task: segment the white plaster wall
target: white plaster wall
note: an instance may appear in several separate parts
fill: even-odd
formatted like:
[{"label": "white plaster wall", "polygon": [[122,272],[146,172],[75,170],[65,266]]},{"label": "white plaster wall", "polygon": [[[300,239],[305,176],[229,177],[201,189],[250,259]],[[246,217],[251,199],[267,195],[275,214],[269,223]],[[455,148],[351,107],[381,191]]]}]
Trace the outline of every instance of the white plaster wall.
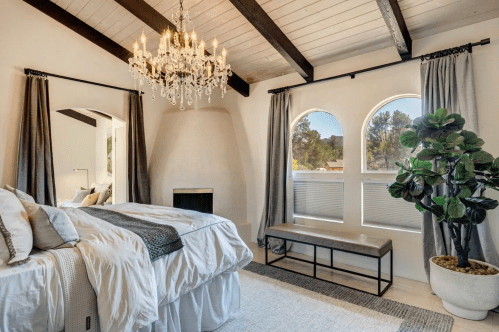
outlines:
[{"label": "white plaster wall", "polygon": [[[367,115],[378,103],[392,96],[403,94],[420,94],[420,85],[419,60],[385,69],[359,75],[354,79],[347,78],[308,86],[291,91],[291,122],[308,110],[314,108],[326,110],[335,116],[342,126],[344,133],[344,152],[345,170],[343,175],[345,186],[345,208],[343,224],[323,222],[316,222],[316,226],[387,237],[393,239],[395,251],[395,275],[425,281],[421,244],[421,234],[361,226],[361,182],[363,178],[387,178],[380,175],[361,174],[361,129]],[[251,85],[250,98],[244,98],[232,90],[223,102],[224,107],[231,112],[238,143],[241,150],[242,162],[246,179],[248,221],[252,223],[252,241],[256,240],[263,204],[268,112],[270,97],[266,90],[304,82],[298,74],[290,74],[285,76]],[[414,41],[414,55],[423,54],[480,40],[487,37],[491,37],[491,45],[474,48],[474,65],[479,113],[480,135],[487,142],[484,148],[496,156],[499,156],[497,125],[499,118],[499,96],[497,88],[499,84],[499,18]],[[391,47],[386,49],[315,68],[315,78],[318,79],[386,63],[400,60],[395,48]],[[498,248],[499,246],[499,209],[490,214],[492,232]],[[349,262],[360,266],[375,267],[370,261],[355,258]],[[337,255],[339,260],[351,258]],[[492,197],[499,198],[496,193],[489,193]]]},{"label": "white plaster wall", "polygon": [[163,114],[150,163],[151,187],[153,204],[169,206],[173,205],[173,188],[214,188],[214,214],[227,218],[237,224],[245,223],[247,218],[245,178],[243,171],[243,167],[230,113],[219,107],[202,107],[207,105],[206,101],[198,103],[200,107],[194,106],[183,111],[173,108]]},{"label": "white plaster wall", "polygon": [[[19,0],[0,0],[0,72],[2,76],[0,83],[0,185],[15,182],[18,132],[25,91],[24,87],[25,81],[24,68],[30,68],[67,76],[128,88],[134,88],[133,80],[128,71],[128,65],[31,6]],[[127,92],[53,78],[49,78],[50,104],[52,110],[67,108],[87,108],[96,109],[125,120],[128,113],[128,96]],[[150,90],[145,90],[144,101],[145,130],[148,157],[150,158],[159,122],[167,103],[162,97],[152,101]]]},{"label": "white plaster wall", "polygon": [[52,137],[54,164],[54,173],[55,177],[57,198],[66,200],[72,199],[76,191],[82,187],[87,187],[86,171],[73,172],[74,168],[88,169],[89,183],[95,181],[96,176],[96,127],[91,126],[62,114],[55,112],[51,112]]},{"label": "white plaster wall", "polygon": [[112,121],[106,118],[102,118],[97,120],[96,134],[96,141],[95,139],[96,146],[95,153],[96,151],[95,162],[95,177],[97,183],[112,183],[113,181],[112,175],[109,175],[107,168],[107,142],[108,132],[112,133]]}]

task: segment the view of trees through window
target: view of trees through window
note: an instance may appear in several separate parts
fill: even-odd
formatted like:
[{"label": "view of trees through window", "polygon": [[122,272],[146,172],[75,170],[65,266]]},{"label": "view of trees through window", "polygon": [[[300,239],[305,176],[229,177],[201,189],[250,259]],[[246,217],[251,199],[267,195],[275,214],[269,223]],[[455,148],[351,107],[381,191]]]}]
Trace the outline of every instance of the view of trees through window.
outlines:
[{"label": "view of trees through window", "polygon": [[295,128],[292,138],[293,170],[343,171],[343,134],[340,125],[334,116],[326,112],[318,111],[310,113],[299,120]]},{"label": "view of trees through window", "polygon": [[405,158],[415,155],[418,151],[411,155],[411,149],[402,147],[399,141],[400,136],[406,129],[406,125],[410,124],[414,118],[421,116],[421,100],[418,98],[400,98],[389,103],[380,108],[373,116],[366,129],[366,144],[367,170],[397,170],[396,162]]}]

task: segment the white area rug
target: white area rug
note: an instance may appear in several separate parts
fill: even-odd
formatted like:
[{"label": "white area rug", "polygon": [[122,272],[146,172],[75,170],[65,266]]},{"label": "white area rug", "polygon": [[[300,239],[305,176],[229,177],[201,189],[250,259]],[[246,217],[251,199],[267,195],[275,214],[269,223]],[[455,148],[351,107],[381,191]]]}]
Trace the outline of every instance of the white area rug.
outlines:
[{"label": "white area rug", "polygon": [[217,332],[262,331],[282,332],[299,331],[339,331],[343,332],[358,331],[382,332],[415,331],[424,332],[429,331],[450,332],[453,320],[448,316],[381,298],[315,279],[295,274],[272,267],[253,262],[244,270],[240,270],[241,288],[241,311],[237,317],[216,330]]}]

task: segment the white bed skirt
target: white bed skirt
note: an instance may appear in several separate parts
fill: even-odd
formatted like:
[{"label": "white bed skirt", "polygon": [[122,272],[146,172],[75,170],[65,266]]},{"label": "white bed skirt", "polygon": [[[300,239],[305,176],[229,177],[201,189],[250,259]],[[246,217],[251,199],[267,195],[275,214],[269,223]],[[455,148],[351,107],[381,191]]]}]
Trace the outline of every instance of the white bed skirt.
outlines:
[{"label": "white bed skirt", "polygon": [[175,301],[159,307],[159,319],[151,326],[140,329],[139,332],[176,332],[187,331],[191,332],[204,331],[212,331],[218,328],[230,319],[235,317],[240,308],[240,283],[237,271],[230,273],[223,273],[210,280],[191,291],[181,296]]}]

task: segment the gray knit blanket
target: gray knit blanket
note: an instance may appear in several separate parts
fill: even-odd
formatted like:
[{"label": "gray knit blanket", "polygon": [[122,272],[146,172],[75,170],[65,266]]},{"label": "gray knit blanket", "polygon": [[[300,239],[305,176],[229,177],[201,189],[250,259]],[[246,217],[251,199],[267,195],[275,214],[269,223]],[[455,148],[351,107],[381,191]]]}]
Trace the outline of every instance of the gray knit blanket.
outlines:
[{"label": "gray knit blanket", "polygon": [[105,209],[87,207],[79,208],[90,215],[132,232],[141,237],[149,252],[151,262],[155,261],[161,257],[167,255],[183,248],[183,244],[177,231],[174,227],[160,224],[132,217],[118,212]]}]

